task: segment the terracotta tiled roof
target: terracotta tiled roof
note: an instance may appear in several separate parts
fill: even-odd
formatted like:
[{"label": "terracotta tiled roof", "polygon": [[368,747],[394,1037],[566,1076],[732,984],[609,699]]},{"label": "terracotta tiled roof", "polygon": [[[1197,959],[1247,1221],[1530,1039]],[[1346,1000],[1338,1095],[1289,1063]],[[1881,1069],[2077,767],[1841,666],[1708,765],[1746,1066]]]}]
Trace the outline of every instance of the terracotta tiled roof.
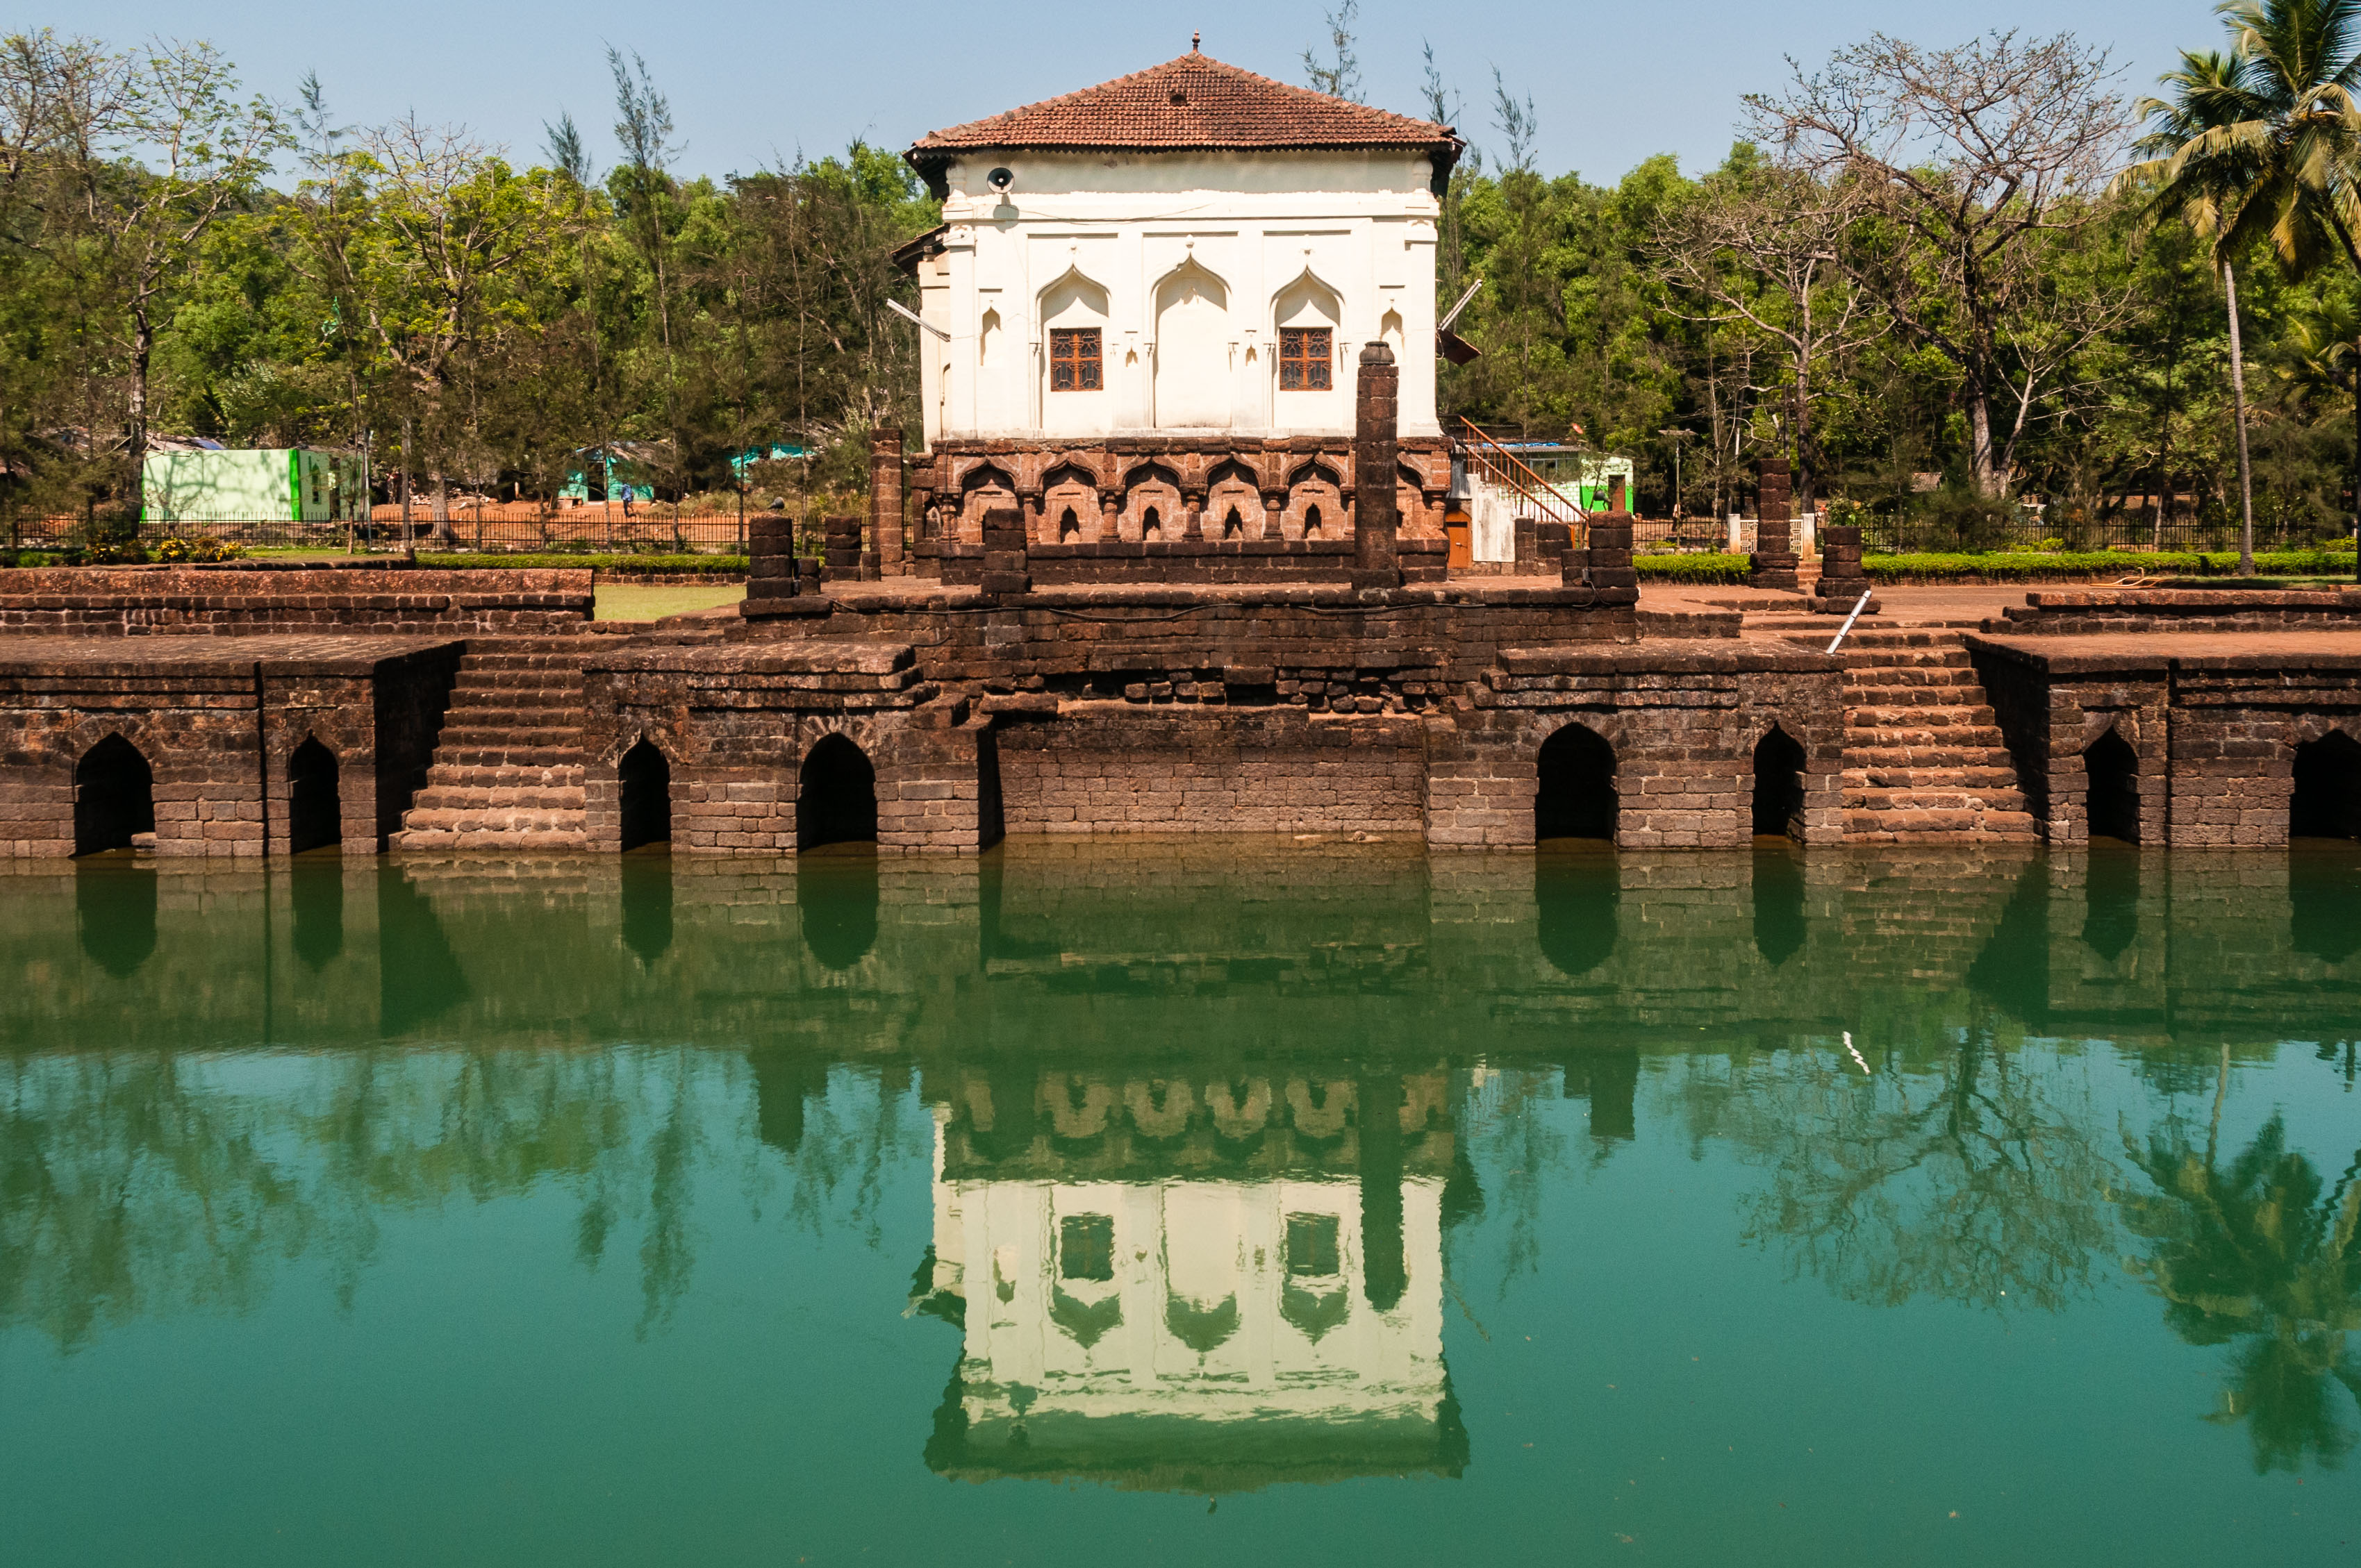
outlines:
[{"label": "terracotta tiled roof", "polygon": [[929,177],[953,154],[968,148],[1279,149],[1388,147],[1426,150],[1436,156],[1439,174],[1447,170],[1462,145],[1450,127],[1391,113],[1270,80],[1194,51],[1157,66],[1086,89],[925,136],[905,156]]}]

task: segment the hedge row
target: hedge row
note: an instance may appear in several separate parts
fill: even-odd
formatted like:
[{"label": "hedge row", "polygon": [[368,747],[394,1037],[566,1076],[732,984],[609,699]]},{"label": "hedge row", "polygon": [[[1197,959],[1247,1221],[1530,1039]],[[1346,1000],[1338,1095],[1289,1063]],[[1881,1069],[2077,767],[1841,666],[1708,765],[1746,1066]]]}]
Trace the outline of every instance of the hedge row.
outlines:
[{"label": "hedge row", "polygon": [[1643,579],[1692,584],[1743,584],[1750,569],[1751,556],[1744,554],[1635,554],[1633,564]]},{"label": "hedge row", "polygon": [[[2008,552],[1982,554],[1918,554],[1865,556],[1862,564],[1869,578],[1888,584],[1918,583],[2114,579],[2136,574],[2151,576],[2234,576],[2238,569],[2235,553]],[[1633,563],[1644,580],[1689,584],[1743,584],[1752,558],[1744,554],[1638,554]],[[2355,569],[2351,552],[2314,551],[2257,553],[2254,560],[2257,575],[2352,577]]]}]

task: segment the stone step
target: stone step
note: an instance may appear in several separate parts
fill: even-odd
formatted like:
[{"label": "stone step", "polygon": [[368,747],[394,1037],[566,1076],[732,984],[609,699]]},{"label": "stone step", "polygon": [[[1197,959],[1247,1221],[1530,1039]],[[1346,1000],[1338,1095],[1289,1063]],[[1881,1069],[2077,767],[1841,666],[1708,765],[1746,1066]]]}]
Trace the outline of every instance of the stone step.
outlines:
[{"label": "stone step", "polygon": [[579,694],[586,684],[582,673],[555,670],[493,671],[463,669],[455,683],[452,693],[455,700],[484,693],[516,691],[530,692],[557,691]]},{"label": "stone step", "polygon": [[1980,792],[2004,789],[2014,794],[2018,790],[2015,768],[1988,761],[1953,764],[1904,762],[1898,763],[1872,762],[1861,766],[1847,766],[1842,776],[1848,788],[1859,784],[1881,789],[1914,789],[1958,787]]},{"label": "stone step", "polygon": [[1982,700],[1984,695],[1980,685],[1900,685],[1849,687],[1845,693],[1847,707],[1854,709],[1964,707]]},{"label": "stone step", "polygon": [[515,779],[492,782],[473,780],[437,784],[432,782],[418,793],[412,811],[492,810],[582,811],[587,802],[582,785],[543,783],[536,780]]},{"label": "stone step", "polygon": [[505,854],[529,850],[579,850],[590,848],[587,829],[528,829],[506,824],[487,823],[462,828],[403,828],[388,837],[390,848],[402,850],[484,850]]},{"label": "stone step", "polygon": [[439,748],[429,772],[430,782],[436,782],[436,773],[447,765],[462,768],[498,767],[543,770],[571,767],[578,772],[584,761],[578,745],[511,745],[500,746]]},{"label": "stone step", "polygon": [[2013,784],[1993,790],[1981,791],[1955,788],[1845,788],[1842,804],[1847,810],[1889,811],[1910,810],[2020,811],[2024,806],[2023,799]]},{"label": "stone step", "polygon": [[477,640],[462,661],[425,782],[391,842],[404,850],[526,851],[588,848],[581,733],[585,721],[583,662],[602,644],[597,638],[520,637]]},{"label": "stone step", "polygon": [[1855,675],[1879,670],[1924,668],[1972,669],[1972,663],[1964,649],[1903,648],[1850,650],[1845,654],[1848,675]]},{"label": "stone step", "polygon": [[1937,729],[1981,728],[1996,729],[1996,714],[1988,705],[1968,706],[1953,702],[1921,706],[1902,704],[1849,705],[1845,718],[1848,731],[1875,730],[1886,728]]},{"label": "stone step", "polygon": [[580,834],[585,830],[583,813],[578,809],[568,810],[531,807],[471,806],[464,807],[414,807],[405,817],[405,830],[457,832],[473,831],[504,831],[524,833],[565,832]]},{"label": "stone step", "polygon": [[523,788],[579,790],[583,787],[586,770],[578,759],[557,764],[523,765],[499,763],[438,762],[432,766],[423,793],[440,790],[480,792]]},{"label": "stone step", "polygon": [[456,730],[523,729],[543,732],[555,728],[579,731],[588,716],[583,707],[552,705],[545,707],[482,705],[447,709],[443,734],[446,740]]},{"label": "stone step", "polygon": [[1955,842],[1963,839],[1998,842],[2039,842],[2039,829],[2030,815],[2022,811],[1909,811],[1878,812],[1848,809],[1845,814],[1845,836],[1848,841],[1861,843]]},{"label": "stone step", "polygon": [[1951,770],[1990,768],[2004,770],[2013,779],[2016,776],[2005,748],[1996,745],[1905,746],[1848,747],[1842,762],[1846,773],[1883,770]]},{"label": "stone step", "polygon": [[1848,689],[1927,688],[1951,688],[1980,685],[1980,681],[1971,667],[1945,664],[1883,666],[1846,670],[1844,684]]}]

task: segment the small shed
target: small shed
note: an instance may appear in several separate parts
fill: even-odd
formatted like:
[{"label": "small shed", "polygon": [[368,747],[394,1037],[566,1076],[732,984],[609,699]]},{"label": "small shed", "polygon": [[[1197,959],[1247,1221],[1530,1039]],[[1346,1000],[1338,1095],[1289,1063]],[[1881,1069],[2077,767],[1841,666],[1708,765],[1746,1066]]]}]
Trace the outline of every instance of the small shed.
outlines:
[{"label": "small shed", "polygon": [[290,522],[336,522],[367,519],[368,509],[365,467],[360,455],[320,448],[151,451],[143,464],[143,521],[173,523]]}]

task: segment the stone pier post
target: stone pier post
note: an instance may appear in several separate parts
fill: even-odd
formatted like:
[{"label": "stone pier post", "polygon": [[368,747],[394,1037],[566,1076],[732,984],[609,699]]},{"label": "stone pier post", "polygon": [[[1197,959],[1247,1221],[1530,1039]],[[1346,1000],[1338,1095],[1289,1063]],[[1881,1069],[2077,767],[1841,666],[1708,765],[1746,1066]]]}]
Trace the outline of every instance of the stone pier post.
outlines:
[{"label": "stone pier post", "polygon": [[1356,588],[1400,587],[1397,543],[1399,521],[1396,474],[1398,445],[1399,368],[1389,345],[1378,340],[1367,345],[1360,355],[1356,400],[1355,488],[1356,566],[1352,580]]},{"label": "stone pier post", "polygon": [[870,445],[871,508],[871,548],[876,558],[879,575],[886,578],[905,575],[905,494],[904,436],[898,426],[872,431]]}]

